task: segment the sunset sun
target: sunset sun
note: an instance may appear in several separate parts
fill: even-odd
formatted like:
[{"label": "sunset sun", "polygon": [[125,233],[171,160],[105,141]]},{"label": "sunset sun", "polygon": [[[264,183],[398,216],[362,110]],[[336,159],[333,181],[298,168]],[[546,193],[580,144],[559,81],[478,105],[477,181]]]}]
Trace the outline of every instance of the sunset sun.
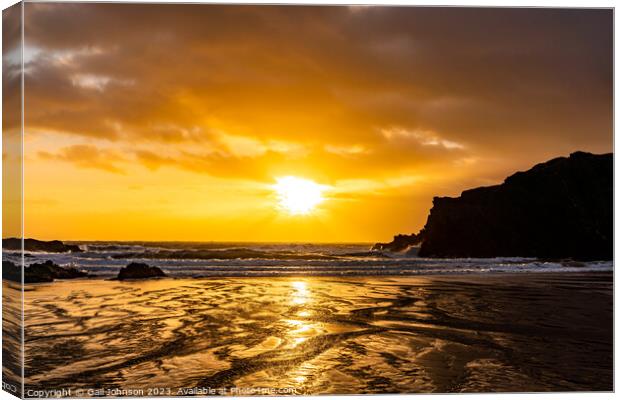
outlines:
[{"label": "sunset sun", "polygon": [[325,187],[310,180],[291,176],[281,177],[276,179],[276,183],[273,187],[278,197],[279,204],[280,208],[292,215],[304,215],[309,214],[315,210],[317,205],[324,201],[323,192]]}]

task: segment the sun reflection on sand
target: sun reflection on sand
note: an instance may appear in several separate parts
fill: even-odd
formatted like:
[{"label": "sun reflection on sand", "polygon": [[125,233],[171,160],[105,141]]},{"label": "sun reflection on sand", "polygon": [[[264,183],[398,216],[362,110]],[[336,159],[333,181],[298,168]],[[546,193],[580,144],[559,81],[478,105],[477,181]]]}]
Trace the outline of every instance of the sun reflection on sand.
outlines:
[{"label": "sun reflection on sand", "polygon": [[[318,327],[317,323],[310,322],[304,319],[293,319],[285,321],[293,328],[288,332],[293,348],[304,342],[309,338],[316,335]],[[306,281],[292,281],[291,284],[293,291],[291,301],[296,306],[308,305],[311,300],[311,294]],[[297,312],[297,316],[304,318],[308,317],[312,314],[308,309],[304,309]]]},{"label": "sun reflection on sand", "polygon": [[[299,318],[286,320],[286,322],[291,328],[288,332],[289,342],[292,348],[296,348],[305,343],[311,338],[321,334],[323,330],[322,324],[308,319],[314,314],[311,308],[312,294],[307,281],[297,280],[290,283],[293,290],[291,296],[291,303],[301,309],[295,312],[295,316]],[[301,386],[306,384],[310,372],[305,368],[297,368],[289,373],[289,378],[294,386]]]},{"label": "sun reflection on sand", "polygon": [[294,290],[292,301],[296,305],[306,304],[309,299],[310,295],[307,287],[307,283],[304,281],[293,281],[291,284]]}]

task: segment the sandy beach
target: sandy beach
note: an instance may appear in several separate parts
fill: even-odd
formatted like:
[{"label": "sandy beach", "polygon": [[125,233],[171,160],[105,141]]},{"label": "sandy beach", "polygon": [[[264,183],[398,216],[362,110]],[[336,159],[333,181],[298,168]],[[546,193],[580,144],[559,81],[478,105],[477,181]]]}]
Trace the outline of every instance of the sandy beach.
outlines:
[{"label": "sandy beach", "polygon": [[[322,277],[163,279],[147,281],[78,280],[28,285],[25,294],[26,330],[26,397],[37,397],[41,390],[65,390],[69,396],[110,395],[283,394],[556,391],[612,391],[612,273],[562,273],[506,274],[421,277]],[[4,283],[5,300],[16,291]]]}]

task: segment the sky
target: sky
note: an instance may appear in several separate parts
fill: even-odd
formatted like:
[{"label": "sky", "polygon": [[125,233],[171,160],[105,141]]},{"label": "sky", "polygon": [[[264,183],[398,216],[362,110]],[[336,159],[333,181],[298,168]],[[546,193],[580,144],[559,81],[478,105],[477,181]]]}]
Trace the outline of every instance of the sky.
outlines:
[{"label": "sky", "polygon": [[[89,240],[177,240],[369,242],[386,241],[396,234],[417,232],[425,223],[434,196],[458,196],[464,189],[500,183],[507,176],[541,162],[579,150],[601,153],[612,152],[612,10],[375,7],[347,7],[25,3],[24,235],[42,239]],[[276,180],[286,176],[305,178],[322,186],[324,201],[307,215],[292,215],[279,207]],[[17,66],[19,50],[4,47],[3,64]],[[6,86],[20,77],[10,67],[2,74]],[[18,132],[18,119],[5,121],[5,132]]]}]

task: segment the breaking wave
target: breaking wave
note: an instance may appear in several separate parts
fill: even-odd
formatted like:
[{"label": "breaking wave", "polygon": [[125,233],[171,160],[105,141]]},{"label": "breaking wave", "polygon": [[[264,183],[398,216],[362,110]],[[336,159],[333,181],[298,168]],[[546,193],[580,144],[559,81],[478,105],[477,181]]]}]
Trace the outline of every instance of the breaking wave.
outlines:
[{"label": "breaking wave", "polygon": [[[612,271],[613,261],[578,262],[567,260],[544,260],[517,257],[436,259],[417,257],[417,248],[412,248],[402,253],[369,251],[369,244],[301,244],[229,243],[211,243],[79,242],[82,253],[26,253],[25,264],[50,260],[62,266],[72,266],[104,278],[115,277],[121,267],[135,261],[157,266],[173,277],[272,276],[350,276],[464,274],[550,272],[575,271]],[[19,261],[19,252],[4,251],[5,260]]]}]

